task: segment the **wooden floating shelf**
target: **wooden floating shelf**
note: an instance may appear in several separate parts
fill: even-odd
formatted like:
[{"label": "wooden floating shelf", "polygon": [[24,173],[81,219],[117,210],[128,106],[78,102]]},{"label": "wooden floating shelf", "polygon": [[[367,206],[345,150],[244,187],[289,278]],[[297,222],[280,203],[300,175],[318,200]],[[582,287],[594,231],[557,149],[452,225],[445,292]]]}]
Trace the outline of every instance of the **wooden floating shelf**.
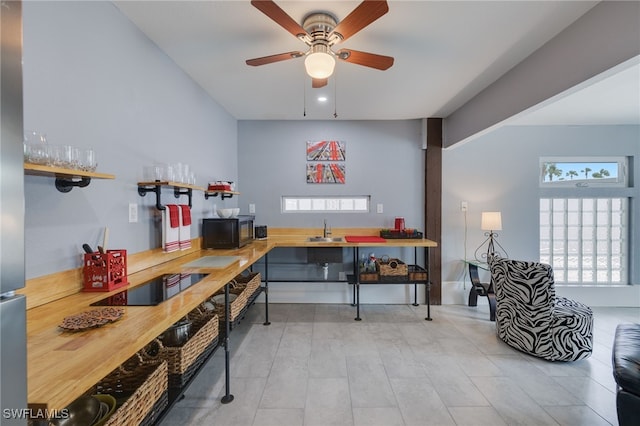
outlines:
[{"label": "wooden floating shelf", "polygon": [[205,191],[205,188],[200,186],[176,182],[170,181],[146,181],[144,182],[138,182],[138,192],[140,196],[145,196],[148,192],[152,192],[156,194],[156,208],[159,210],[164,210],[167,208],[160,202],[161,194],[161,187],[172,187],[174,191],[174,196],[177,198],[183,195],[188,195],[188,204],[191,209],[192,205],[192,194],[193,190]]},{"label": "wooden floating shelf", "polygon": [[24,163],[24,168],[25,174],[32,175],[53,177],[67,179],[80,178],[87,177],[85,178],[108,179],[115,179],[115,175],[103,173],[85,171],[37,164],[28,163]]},{"label": "wooden floating shelf", "polygon": [[28,175],[51,177],[55,178],[55,188],[64,193],[70,192],[75,187],[83,188],[89,185],[92,179],[115,179],[115,175],[109,174],[78,170],[31,163],[24,163],[24,173]]}]

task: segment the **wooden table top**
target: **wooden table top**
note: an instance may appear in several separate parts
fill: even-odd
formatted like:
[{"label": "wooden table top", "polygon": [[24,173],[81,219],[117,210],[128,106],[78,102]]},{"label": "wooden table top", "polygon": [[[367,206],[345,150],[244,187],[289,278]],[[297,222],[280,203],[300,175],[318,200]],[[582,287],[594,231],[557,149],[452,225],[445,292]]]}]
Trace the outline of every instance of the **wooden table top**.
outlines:
[{"label": "wooden table top", "polygon": [[[95,308],[89,305],[94,302],[123,290],[122,288],[109,292],[81,292],[32,309],[27,311],[27,352],[28,404],[43,404],[50,409],[62,409],[159,335],[165,330],[216,292],[237,275],[248,268],[275,247],[356,246],[435,247],[436,243],[427,239],[415,240],[389,240],[385,243],[308,242],[307,237],[316,233],[285,232],[281,233],[276,232],[264,240],[256,240],[243,248],[228,250],[201,250],[129,275],[129,289],[163,274],[178,273],[209,273],[207,277],[168,300],[156,306],[127,306],[123,317],[116,322],[99,328],[73,333],[64,331],[58,327],[64,317]],[[184,267],[202,256],[239,256],[239,260],[222,268]],[[351,229],[347,235],[355,235]],[[341,235],[334,230],[334,236]]]}]

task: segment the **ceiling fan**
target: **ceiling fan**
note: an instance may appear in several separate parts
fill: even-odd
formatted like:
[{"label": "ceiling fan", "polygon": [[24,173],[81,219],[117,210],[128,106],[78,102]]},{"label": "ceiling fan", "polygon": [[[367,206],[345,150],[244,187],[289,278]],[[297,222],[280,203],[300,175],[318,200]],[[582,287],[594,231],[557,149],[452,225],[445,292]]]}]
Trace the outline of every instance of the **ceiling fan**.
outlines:
[{"label": "ceiling fan", "polygon": [[388,12],[388,6],[387,1],[365,0],[361,3],[346,17],[342,21],[338,22],[335,17],[326,12],[316,12],[306,15],[301,26],[285,12],[273,0],[252,0],[251,4],[286,30],[309,46],[307,52],[295,51],[246,60],[247,65],[258,66],[305,56],[305,67],[312,80],[312,87],[317,88],[325,86],[335,66],[335,58],[351,63],[382,70],[390,68],[394,62],[394,58],[376,54],[348,49],[341,49],[335,52],[331,49],[333,45],[346,40]]}]

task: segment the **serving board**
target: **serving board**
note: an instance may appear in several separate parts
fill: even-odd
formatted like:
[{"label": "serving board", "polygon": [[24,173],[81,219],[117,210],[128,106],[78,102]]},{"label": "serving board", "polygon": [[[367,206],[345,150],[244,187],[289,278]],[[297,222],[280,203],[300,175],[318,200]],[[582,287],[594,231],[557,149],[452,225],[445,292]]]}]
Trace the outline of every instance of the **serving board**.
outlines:
[{"label": "serving board", "polygon": [[187,267],[213,268],[223,268],[234,262],[239,260],[241,258],[238,256],[206,256],[191,262],[182,266]]}]

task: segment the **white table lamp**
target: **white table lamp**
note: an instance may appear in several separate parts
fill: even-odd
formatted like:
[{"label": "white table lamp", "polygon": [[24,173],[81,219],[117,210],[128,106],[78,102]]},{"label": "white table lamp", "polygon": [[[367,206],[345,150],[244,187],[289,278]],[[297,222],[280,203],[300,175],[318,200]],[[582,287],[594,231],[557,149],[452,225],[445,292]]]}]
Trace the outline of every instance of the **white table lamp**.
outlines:
[{"label": "white table lamp", "polygon": [[502,247],[496,240],[499,235],[493,231],[502,230],[501,212],[492,212],[482,212],[481,221],[481,230],[486,231],[484,234],[487,238],[483,242],[478,248],[475,255],[476,260],[482,261],[478,258],[477,253],[484,244],[488,243],[487,252],[482,254],[481,257],[487,257],[484,261],[488,261],[489,257],[492,255],[500,254],[500,251],[496,251],[495,246],[497,245],[506,255],[506,251]]}]

